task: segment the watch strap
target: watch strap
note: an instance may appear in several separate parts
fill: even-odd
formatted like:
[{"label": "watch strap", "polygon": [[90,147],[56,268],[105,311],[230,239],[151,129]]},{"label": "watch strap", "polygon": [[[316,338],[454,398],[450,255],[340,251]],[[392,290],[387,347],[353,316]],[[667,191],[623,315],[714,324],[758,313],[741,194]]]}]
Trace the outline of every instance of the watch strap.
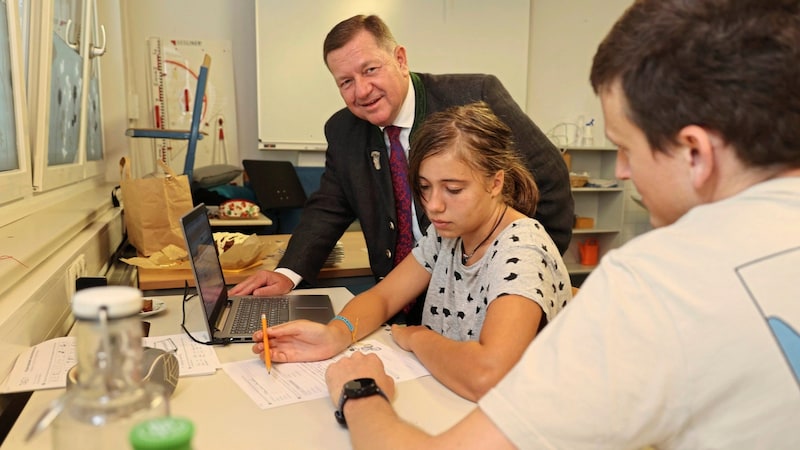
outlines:
[{"label": "watch strap", "polygon": [[348,400],[353,399],[364,398],[378,395],[384,398],[387,402],[391,403],[387,396],[374,381],[373,379],[369,379],[374,384],[367,390],[360,390],[359,395],[351,396],[347,394],[347,389],[344,387],[341,395],[338,409],[334,413],[335,418],[338,423],[347,429],[347,421],[343,409]]}]

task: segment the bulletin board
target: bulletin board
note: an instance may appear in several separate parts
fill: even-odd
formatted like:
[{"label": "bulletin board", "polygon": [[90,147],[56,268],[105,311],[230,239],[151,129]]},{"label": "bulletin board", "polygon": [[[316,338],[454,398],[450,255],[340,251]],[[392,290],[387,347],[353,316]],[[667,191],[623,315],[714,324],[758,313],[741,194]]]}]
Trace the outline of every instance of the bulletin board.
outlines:
[{"label": "bulletin board", "polygon": [[399,44],[406,46],[410,70],[418,72],[441,73],[487,73],[496,75],[524,110],[527,96],[530,0],[505,0],[499,3],[479,0],[340,0],[333,2],[320,2],[316,0],[256,0],[258,119],[259,145],[261,149],[322,150],[326,147],[323,130],[324,122],[335,112],[345,106],[323,61],[322,46],[326,35],[335,24],[356,14],[377,14],[387,23]]},{"label": "bulletin board", "polygon": [[[197,143],[195,168],[216,164],[238,164],[239,158],[236,128],[235,95],[232,49],[229,41],[165,38],[152,37],[147,41],[150,60],[149,83],[150,109],[153,128],[184,130],[190,129],[198,73],[205,55],[210,55],[211,62],[203,104],[200,131],[204,136]],[[153,161],[160,159],[169,164],[178,174],[183,171],[188,141],[180,140],[153,139]]]}]

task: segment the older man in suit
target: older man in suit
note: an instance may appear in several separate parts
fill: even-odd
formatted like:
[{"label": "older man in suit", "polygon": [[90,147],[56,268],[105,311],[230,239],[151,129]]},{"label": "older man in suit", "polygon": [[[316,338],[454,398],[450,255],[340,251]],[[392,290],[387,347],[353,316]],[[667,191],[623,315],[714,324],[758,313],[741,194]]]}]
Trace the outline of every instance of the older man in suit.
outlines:
[{"label": "older man in suit", "polygon": [[[407,244],[419,238],[430,224],[421,209],[409,204],[409,225],[404,223],[402,207],[398,217],[391,173],[389,129],[399,128],[398,144],[407,155],[411,135],[427,115],[450,107],[482,100],[512,129],[517,144],[540,189],[540,201],[536,210],[527,212],[543,224],[562,254],[569,245],[574,215],[567,168],[557,149],[514,101],[498,79],[491,75],[435,75],[409,72],[405,48],[397,43],[385,23],[379,17],[358,15],[340,22],[329,33],[324,43],[323,56],[347,107],[334,114],[325,125],[327,143],[326,165],[319,190],[309,198],[299,223],[275,272],[262,271],[232,289],[231,294],[255,293],[261,295],[281,294],[290,291],[302,280],[313,283],[335,243],[354,220],[359,220],[367,244],[372,272],[378,279],[386,275],[410,249]],[[411,314],[410,322],[416,323],[419,310]]]}]

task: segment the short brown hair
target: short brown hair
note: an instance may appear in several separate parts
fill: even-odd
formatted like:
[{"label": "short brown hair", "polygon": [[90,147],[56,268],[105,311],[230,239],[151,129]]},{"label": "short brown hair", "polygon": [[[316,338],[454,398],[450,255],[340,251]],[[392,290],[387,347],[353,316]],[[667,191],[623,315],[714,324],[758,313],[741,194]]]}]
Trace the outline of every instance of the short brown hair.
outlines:
[{"label": "short brown hair", "polygon": [[327,66],[327,55],[331,52],[341,48],[347,44],[357,34],[364,29],[374,36],[379,46],[391,53],[397,45],[396,41],[387,25],[377,15],[356,15],[338,23],[327,35],[323,44],[323,60]]}]

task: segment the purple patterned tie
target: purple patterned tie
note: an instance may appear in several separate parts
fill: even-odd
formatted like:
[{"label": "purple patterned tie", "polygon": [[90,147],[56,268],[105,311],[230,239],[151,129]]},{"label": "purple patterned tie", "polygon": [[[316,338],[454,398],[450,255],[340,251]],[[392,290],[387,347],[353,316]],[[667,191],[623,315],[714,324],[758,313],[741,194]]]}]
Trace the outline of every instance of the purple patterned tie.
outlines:
[{"label": "purple patterned tie", "polygon": [[412,217],[412,205],[411,192],[408,180],[408,165],[404,150],[399,138],[401,128],[396,126],[388,126],[385,128],[390,144],[390,167],[397,217],[398,234],[394,257],[394,265],[399,264],[410,252],[413,246]]}]

